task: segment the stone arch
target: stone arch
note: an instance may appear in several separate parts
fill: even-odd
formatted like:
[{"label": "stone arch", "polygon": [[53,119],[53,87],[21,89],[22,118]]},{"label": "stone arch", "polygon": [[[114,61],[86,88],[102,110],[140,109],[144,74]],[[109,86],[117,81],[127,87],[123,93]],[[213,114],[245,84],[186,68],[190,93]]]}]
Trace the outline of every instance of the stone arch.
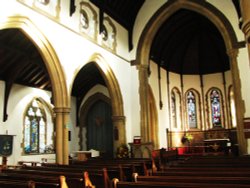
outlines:
[{"label": "stone arch", "polygon": [[95,53],[97,54],[93,54],[89,59],[88,62],[92,63],[96,63],[95,64],[104,79],[108,89],[110,97],[110,102],[112,109],[112,116],[113,126],[114,130],[119,130],[118,136],[118,140],[114,140],[114,150],[121,144],[127,143],[126,142],[125,121],[124,110],[123,101],[121,92],[119,84],[114,73],[109,65],[106,61],[102,56],[102,55]]},{"label": "stone arch", "polygon": [[149,119],[150,125],[151,132],[150,130],[151,135],[150,136],[154,146],[155,149],[159,148],[159,144],[158,131],[158,115],[157,110],[156,103],[153,93],[152,89],[149,84],[148,89],[149,87],[149,105],[150,115]]},{"label": "stone arch", "polygon": [[195,2],[190,0],[185,1],[181,0],[177,0],[175,1],[170,1],[165,4],[154,14],[145,27],[139,40],[137,51],[137,63],[142,64],[148,64],[148,59],[149,55],[150,47],[155,36],[158,30],[165,21],[173,14],[177,11],[184,8],[190,10],[194,11],[208,18],[217,28],[220,32],[224,40],[228,52],[238,46],[237,41],[236,35],[231,25],[227,19],[222,13],[209,3],[204,3],[203,1],[199,2]]},{"label": "stone arch", "polygon": [[[139,67],[140,91],[141,115],[141,128],[143,137],[148,138],[147,132],[148,126],[148,118],[149,109],[147,101],[148,94],[144,94],[147,89],[148,82],[147,75],[147,69],[149,61],[150,47],[155,36],[157,32],[163,23],[174,13],[180,9],[184,9],[183,8],[197,12],[206,17],[212,22],[222,35],[229,56],[234,88],[236,104],[237,118],[237,132],[239,148],[241,154],[246,154],[247,148],[246,141],[244,137],[243,127],[244,109],[244,105],[241,94],[241,86],[237,64],[237,57],[239,45],[237,40],[236,35],[230,23],[224,15],[215,7],[207,2],[203,1],[195,1],[189,0],[185,1],[181,0],[177,0],[175,1],[169,1],[160,8],[152,17],[147,24],[140,37],[137,49],[136,56],[136,63]],[[144,141],[150,141],[149,139]]]},{"label": "stone arch", "polygon": [[0,23],[0,29],[13,29],[11,28],[19,29],[27,36],[30,38],[33,43],[34,43],[41,54],[42,57],[45,65],[51,78],[54,102],[55,106],[59,107],[69,107],[69,99],[67,90],[66,83],[65,75],[61,66],[58,58],[55,51],[52,46],[43,34],[36,27],[29,18],[20,16],[14,16],[8,18],[5,23]]},{"label": "stone arch", "polygon": [[81,107],[79,111],[80,111],[80,115],[79,117],[81,122],[83,122],[84,123],[80,126],[79,137],[79,142],[80,150],[83,150],[83,136],[82,131],[83,133],[83,127],[87,127],[86,122],[87,124],[87,116],[90,109],[93,105],[95,103],[100,100],[105,102],[106,103],[111,106],[111,99],[102,93],[97,92],[89,97],[84,103]]},{"label": "stone arch", "polygon": [[0,29],[20,29],[25,35],[29,37],[31,41],[35,44],[43,59],[46,67],[50,76],[51,81],[52,85],[52,95],[54,103],[54,111],[56,115],[56,130],[57,134],[56,141],[56,161],[61,164],[64,163],[68,163],[68,149],[62,150],[63,146],[68,145],[68,141],[67,136],[68,132],[66,126],[61,126],[67,124],[67,117],[69,114],[69,97],[66,85],[65,75],[61,66],[59,60],[55,51],[52,46],[43,34],[33,23],[29,18],[22,16],[13,16],[5,20],[5,22],[0,22]]}]

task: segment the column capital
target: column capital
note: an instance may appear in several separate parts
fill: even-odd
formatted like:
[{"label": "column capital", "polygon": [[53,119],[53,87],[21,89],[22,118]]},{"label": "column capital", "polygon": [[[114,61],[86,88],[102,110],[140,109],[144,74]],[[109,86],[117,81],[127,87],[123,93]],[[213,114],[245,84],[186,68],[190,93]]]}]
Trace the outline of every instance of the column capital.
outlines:
[{"label": "column capital", "polygon": [[233,48],[235,49],[231,49],[227,50],[227,53],[231,60],[232,59],[236,59],[238,55],[239,51],[240,50]]},{"label": "column capital", "polygon": [[66,107],[55,107],[54,110],[55,113],[70,113],[70,109],[72,108]]},{"label": "column capital", "polygon": [[120,121],[121,121],[125,122],[126,118],[125,116],[112,116],[112,118],[113,122]]},{"label": "column capital", "polygon": [[241,28],[246,37],[245,37],[247,42],[250,43],[250,1],[248,0],[240,0],[240,6],[242,15],[242,19],[243,23]]},{"label": "column capital", "polygon": [[246,40],[249,44],[250,42],[250,21],[248,22],[244,22],[242,26],[242,30],[246,37]]}]

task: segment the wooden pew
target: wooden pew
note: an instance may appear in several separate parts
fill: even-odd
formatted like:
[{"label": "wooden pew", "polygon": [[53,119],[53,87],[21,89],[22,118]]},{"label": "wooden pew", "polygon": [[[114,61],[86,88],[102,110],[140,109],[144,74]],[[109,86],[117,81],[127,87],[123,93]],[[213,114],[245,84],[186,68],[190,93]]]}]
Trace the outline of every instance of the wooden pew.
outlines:
[{"label": "wooden pew", "polygon": [[19,182],[26,183],[31,181],[35,183],[35,187],[38,188],[44,188],[45,186],[51,188],[59,188],[59,187],[63,188],[62,184],[60,181],[60,177],[56,177],[44,176],[28,174],[29,175],[25,174],[5,173],[0,173],[0,181],[17,182]]},{"label": "wooden pew", "polygon": [[10,181],[10,179],[0,179],[0,187],[3,188],[46,188],[61,188],[60,184],[59,183],[43,182],[36,182],[31,180],[27,181],[23,180],[19,180],[13,179]]},{"label": "wooden pew", "polygon": [[238,157],[232,156],[202,156],[196,157],[198,156],[195,156],[187,158],[181,162],[186,163],[194,163],[205,164],[209,163],[218,164],[232,164],[230,163],[243,164],[241,163],[245,164],[250,162],[250,157],[248,156],[236,156]]},{"label": "wooden pew", "polygon": [[174,150],[167,150],[164,148],[156,150],[154,150],[152,152],[152,171],[155,171],[160,170],[165,168],[167,164],[173,162],[173,161],[177,161],[179,159],[178,152],[179,151],[172,149]]},{"label": "wooden pew", "polygon": [[[201,183],[200,187],[210,186],[211,187],[245,187],[250,185],[250,169],[246,163],[250,162],[248,157],[241,160],[241,158],[221,158],[209,157],[205,159],[201,157],[196,160],[196,158],[187,159],[187,160],[176,164],[174,167],[170,165],[170,166],[160,171],[154,171],[152,176],[137,176],[136,181],[141,182],[157,182],[155,183],[162,182],[167,182],[167,184],[172,183],[176,186],[181,182],[185,182],[185,186],[195,182],[196,186]],[[188,168],[184,164],[188,163]],[[158,177],[162,175],[162,178]],[[191,161],[189,164],[189,159]]]},{"label": "wooden pew", "polygon": [[91,158],[85,161],[73,160],[72,160],[70,164],[71,165],[77,165],[90,166],[95,165],[93,166],[101,165],[107,167],[115,165],[122,165],[123,168],[131,168],[134,174],[136,172],[140,174],[141,175],[147,175],[148,171],[148,169],[151,169],[152,165],[152,160],[150,159],[130,159],[132,158],[124,159],[102,159],[100,158],[94,159]]},{"label": "wooden pew", "polygon": [[220,159],[222,160],[210,159],[211,160],[206,159],[202,160],[203,159],[196,160],[198,159],[190,159],[182,161],[175,163],[168,165],[170,167],[188,167],[210,168],[219,168],[217,167],[224,168],[250,168],[250,161],[245,160],[241,161],[240,159],[231,160],[227,159],[226,160]]},{"label": "wooden pew", "polygon": [[198,183],[189,183],[183,182],[185,183],[179,182],[153,182],[149,181],[135,182],[130,182],[118,181],[114,184],[113,188],[212,188],[210,187],[219,188],[249,188],[249,185],[239,184],[216,184],[210,185],[212,184]]},{"label": "wooden pew", "polygon": [[[123,181],[125,181],[129,178],[126,176],[131,176],[130,180],[132,178],[132,174],[133,172],[131,168],[127,166],[123,167],[122,165],[93,165],[95,164],[89,165],[64,165],[52,163],[45,163],[41,165],[43,166],[36,167],[28,166],[24,166],[24,168],[28,169],[32,169],[51,170],[55,170],[73,172],[79,172],[88,171],[89,173],[92,171],[103,171],[104,168],[106,168],[110,179],[117,178],[118,178]],[[126,171],[126,175],[125,173]]]},{"label": "wooden pew", "polygon": [[[66,181],[69,187],[77,188],[81,188],[85,184],[84,179],[84,172],[79,173],[73,172],[60,171],[55,169],[50,171],[42,170],[38,167],[36,167],[37,169],[30,170],[28,169],[23,168],[19,169],[4,169],[3,168],[2,173],[9,174],[20,174],[18,175],[24,174],[28,177],[32,176],[33,180],[34,178],[39,176],[44,177],[52,177],[56,178],[62,175],[66,177]],[[99,172],[91,171],[89,174],[90,181],[97,187],[104,188],[110,188],[111,186],[111,182],[108,176],[107,170],[103,168],[103,171],[97,171]]]},{"label": "wooden pew", "polygon": [[35,188],[35,182],[31,181],[14,181],[4,180],[0,179],[0,187],[3,188]]},{"label": "wooden pew", "polygon": [[51,172],[47,173],[44,171],[29,170],[17,169],[6,169],[1,173],[0,174],[0,179],[3,178],[5,178],[15,180],[13,179],[20,180],[32,180],[36,182],[38,182],[45,183],[43,182],[50,183],[59,184],[60,186],[60,178],[58,178],[62,175],[66,176],[66,181],[66,182],[69,187],[82,188],[84,184],[83,173],[81,173],[81,177],[78,173],[77,177],[75,174],[71,176],[67,176],[69,174],[65,174],[56,172],[57,173]]},{"label": "wooden pew", "polygon": [[181,171],[183,170],[177,171],[172,170],[170,169],[167,171],[161,171],[153,172],[152,175],[155,176],[197,176],[195,175],[210,177],[218,177],[216,176],[225,177],[250,177],[250,171],[245,172],[241,171],[232,171],[224,170],[226,171],[220,170],[219,167],[217,171],[207,171],[201,170],[201,171],[193,169],[194,170],[187,170]]},{"label": "wooden pew", "polygon": [[135,178],[135,182],[147,181],[148,182],[172,182],[176,183],[180,182],[191,183],[202,183],[207,184],[209,183],[212,187],[213,185],[214,184],[241,184],[250,185],[250,177],[226,177],[218,176],[214,177],[206,176],[201,176],[198,174],[195,175],[197,176],[136,176]]},{"label": "wooden pew", "polygon": [[204,168],[196,167],[190,167],[176,166],[172,166],[170,167],[163,169],[165,170],[159,171],[158,172],[176,171],[211,171],[209,172],[214,171],[233,171],[246,172],[246,173],[250,171],[250,168],[233,167],[202,167]]}]

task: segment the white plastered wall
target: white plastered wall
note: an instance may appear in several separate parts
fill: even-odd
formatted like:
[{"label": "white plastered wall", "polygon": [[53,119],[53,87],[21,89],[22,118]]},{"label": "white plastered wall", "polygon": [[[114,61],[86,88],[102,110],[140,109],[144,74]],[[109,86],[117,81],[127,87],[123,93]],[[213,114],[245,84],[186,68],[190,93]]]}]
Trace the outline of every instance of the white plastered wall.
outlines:
[{"label": "white plastered wall", "polygon": [[[13,85],[9,98],[7,109],[8,119],[6,122],[1,121],[1,125],[0,134],[14,135],[12,155],[7,158],[9,165],[15,165],[19,161],[25,160],[28,161],[41,161],[42,158],[46,158],[50,160],[54,161],[56,155],[52,154],[47,154],[31,156],[27,155],[23,155],[23,149],[21,145],[23,142],[23,125],[25,112],[27,105],[31,102],[33,98],[41,97],[48,104],[50,104],[51,93],[43,90],[28,87],[24,87],[20,85]],[[2,81],[0,81],[1,94],[0,92],[1,99],[4,99],[4,93],[5,83]],[[47,125],[52,124],[52,119],[49,115],[47,118]],[[1,100],[0,105],[0,111],[3,115],[3,100]],[[52,133],[54,130],[47,130]],[[51,139],[52,134],[50,137],[46,139]],[[47,114],[49,112],[46,110]]]}]

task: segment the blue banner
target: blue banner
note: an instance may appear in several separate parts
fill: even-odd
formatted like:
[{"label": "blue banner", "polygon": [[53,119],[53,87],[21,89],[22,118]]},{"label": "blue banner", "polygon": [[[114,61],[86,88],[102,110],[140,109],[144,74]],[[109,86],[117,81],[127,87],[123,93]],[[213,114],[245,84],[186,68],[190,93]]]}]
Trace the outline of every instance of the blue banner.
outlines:
[{"label": "blue banner", "polygon": [[12,154],[13,142],[13,135],[0,135],[0,156],[8,156]]}]

